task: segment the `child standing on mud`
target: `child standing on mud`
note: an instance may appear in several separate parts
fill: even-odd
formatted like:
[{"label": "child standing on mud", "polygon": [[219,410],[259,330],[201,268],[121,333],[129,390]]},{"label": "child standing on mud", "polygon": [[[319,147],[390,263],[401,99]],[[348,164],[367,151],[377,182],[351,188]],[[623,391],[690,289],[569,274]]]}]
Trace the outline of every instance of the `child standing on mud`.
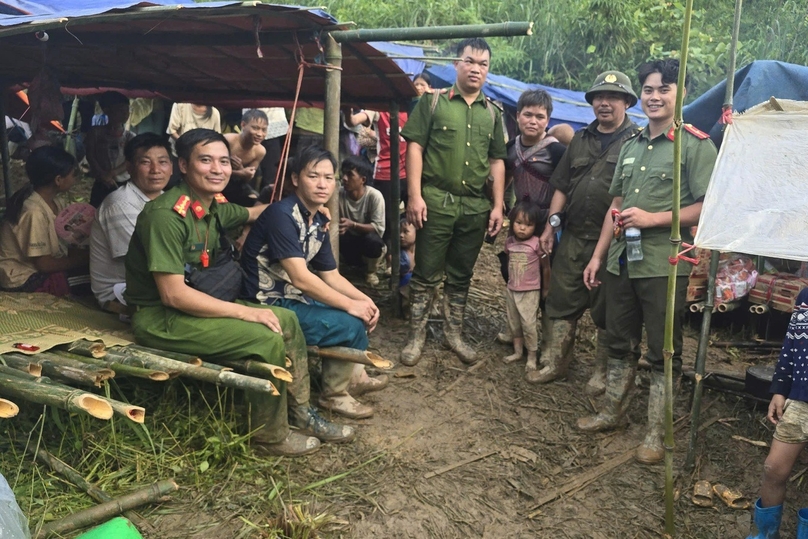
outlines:
[{"label": "child standing on mud", "polygon": [[547,221],[547,211],[528,201],[519,201],[510,214],[510,232],[505,244],[505,251],[508,256],[508,282],[506,290],[506,303],[507,319],[513,339],[514,353],[504,358],[506,364],[522,359],[523,349],[527,349],[527,360],[526,371],[535,371],[537,367],[538,336],[537,321],[541,296],[541,259],[544,255],[541,251],[537,234],[537,225]]},{"label": "child standing on mud", "polygon": [[[772,397],[767,416],[776,427],[769,454],[765,462],[759,497],[754,506],[754,523],[758,530],[756,534],[750,534],[747,539],[766,539],[778,537],[786,491],[786,484],[796,461],[808,441],[808,288],[798,295],[774,375],[771,388]],[[797,539],[808,538],[808,507],[798,511]]]}]

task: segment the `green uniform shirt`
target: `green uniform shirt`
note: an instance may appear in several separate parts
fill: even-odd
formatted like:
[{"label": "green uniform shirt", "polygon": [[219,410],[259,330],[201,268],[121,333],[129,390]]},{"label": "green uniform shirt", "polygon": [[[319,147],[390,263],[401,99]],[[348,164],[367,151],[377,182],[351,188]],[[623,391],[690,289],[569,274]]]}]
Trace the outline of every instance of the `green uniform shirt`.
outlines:
[{"label": "green uniform shirt", "polygon": [[606,148],[601,148],[601,142],[597,134],[597,120],[577,132],[557,166],[550,180],[551,186],[567,195],[567,222],[564,232],[586,240],[598,240],[604,218],[614,198],[609,192],[621,147],[626,139],[637,134],[640,128],[627,116],[621,126],[613,133],[611,141]]},{"label": "green uniform shirt", "polygon": [[[651,140],[647,129],[625,143],[620,153],[612,184],[609,193],[616,197],[623,197],[622,210],[634,207],[653,213],[672,210],[673,151],[673,129]],[[709,138],[702,139],[684,129],[682,138],[680,203],[682,208],[693,204],[704,197],[717,156],[716,148]],[[640,261],[626,261],[629,278],[659,277],[668,275],[670,248],[670,226],[641,229],[641,244],[644,258]],[[616,275],[620,273],[620,259],[625,249],[625,236],[611,240],[606,271]],[[682,227],[681,232],[682,241],[692,244],[693,238],[688,227]],[[678,265],[678,275],[689,275],[691,266],[681,261]]]},{"label": "green uniform shirt", "polygon": [[[183,181],[176,187],[147,203],[137,220],[135,231],[131,239],[125,261],[127,287],[125,295],[128,304],[138,306],[152,306],[162,304],[161,299],[152,273],[185,274],[186,263],[195,268],[201,268],[200,256],[205,249],[206,239],[210,265],[214,260],[219,247],[219,232],[214,216],[217,216],[222,228],[228,230],[245,224],[250,216],[246,208],[233,204],[212,202],[208,211],[203,208],[201,218],[196,217],[192,206],[199,199]],[[184,196],[188,196],[183,215],[174,209]]]},{"label": "green uniform shirt", "polygon": [[439,95],[437,105],[432,113],[432,95],[426,96],[418,102],[401,133],[406,140],[417,143],[424,148],[423,159],[422,184],[425,200],[428,206],[444,199],[447,193],[453,197],[462,196],[464,208],[471,211],[483,212],[490,210],[490,202],[485,198],[484,187],[490,172],[489,159],[505,159],[507,154],[500,110],[487,101],[482,91],[470,106],[454,85],[450,90]]}]

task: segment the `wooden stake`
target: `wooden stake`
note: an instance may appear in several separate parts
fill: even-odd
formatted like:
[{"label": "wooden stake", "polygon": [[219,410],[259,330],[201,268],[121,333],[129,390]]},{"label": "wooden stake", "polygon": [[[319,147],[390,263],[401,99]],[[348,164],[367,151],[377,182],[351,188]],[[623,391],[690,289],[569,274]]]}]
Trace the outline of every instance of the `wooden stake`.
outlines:
[{"label": "wooden stake", "polygon": [[486,359],[482,359],[473,365],[464,372],[459,375],[457,379],[456,379],[444,389],[437,393],[436,397],[442,397],[462,382],[471,374],[479,370],[486,363]]},{"label": "wooden stake", "polygon": [[443,467],[431,472],[426,473],[424,476],[425,480],[442,474],[476,461],[481,460],[499,452],[497,451],[490,451],[490,452],[480,455],[469,458],[447,466]]},{"label": "wooden stake", "polygon": [[171,479],[159,481],[149,486],[91,508],[73,514],[60,520],[48,523],[42,527],[37,535],[37,539],[44,538],[57,534],[62,534],[100,522],[120,514],[125,511],[147,503],[160,501],[165,495],[178,489],[178,485]]},{"label": "wooden stake", "polygon": [[230,360],[226,361],[221,361],[222,364],[233,368],[243,373],[263,378],[273,377],[279,380],[290,383],[294,380],[290,372],[282,367],[263,362],[252,360]]},{"label": "wooden stake", "polygon": [[126,350],[139,350],[159,356],[168,358],[198,366],[202,366],[202,361],[199,357],[187,354],[183,354],[178,352],[166,351],[143,346],[142,345],[132,344],[125,347]]}]

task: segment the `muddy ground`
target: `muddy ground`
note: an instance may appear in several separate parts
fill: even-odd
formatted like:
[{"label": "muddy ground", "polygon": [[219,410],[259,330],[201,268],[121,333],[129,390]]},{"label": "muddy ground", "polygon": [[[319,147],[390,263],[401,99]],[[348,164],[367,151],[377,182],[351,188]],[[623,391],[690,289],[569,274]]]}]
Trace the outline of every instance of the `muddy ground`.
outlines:
[{"label": "muddy ground", "polygon": [[[310,503],[311,512],[327,511],[337,517],[323,536],[366,538],[645,538],[662,537],[664,518],[664,466],[644,466],[631,459],[567,494],[538,508],[538,500],[600,465],[630,452],[643,439],[647,398],[647,371],[638,374],[639,387],[630,409],[630,426],[620,431],[587,436],[576,431],[575,420],[598,406],[583,395],[593,351],[594,327],[585,319],[576,347],[576,359],[568,379],[545,386],[528,385],[523,378],[524,362],[505,366],[500,360],[510,349],[494,340],[504,321],[504,304],[499,292],[503,286],[495,257],[503,238],[495,246],[485,246],[476,270],[466,331],[486,363],[472,373],[436,341],[441,325],[432,323],[431,335],[421,362],[413,369],[397,367],[386,390],[363,398],[377,408],[374,418],[353,422],[359,429],[358,441],[347,446],[325,446],[312,457],[287,462],[289,476],[303,484],[351,470],[351,474],[299,499]],[[677,430],[675,454],[677,536],[692,538],[744,538],[750,529],[751,510],[731,510],[716,498],[714,508],[695,507],[690,499],[694,482],[700,479],[726,484],[755,500],[766,449],[732,437],[770,442],[773,428],[765,422],[765,408],[738,396],[708,390],[704,396],[702,423],[710,423],[699,435],[695,470],[683,470],[689,432],[687,423]],[[406,322],[392,318],[390,298],[381,298],[385,316],[371,339],[371,348],[394,360],[406,341]],[[733,350],[731,354],[711,349],[707,367],[742,372],[750,358]],[[808,503],[799,479],[791,483],[783,533],[793,534],[796,509]],[[685,381],[675,401],[676,419],[688,415],[692,384]],[[192,537],[219,537],[227,528],[220,513],[203,517],[212,527]],[[689,329],[683,355],[686,366],[694,363],[697,331]],[[184,537],[174,516],[160,525],[165,537]],[[479,459],[427,479],[426,475],[475,457]],[[806,458],[794,469],[805,471]],[[765,361],[776,361],[776,350]]]}]

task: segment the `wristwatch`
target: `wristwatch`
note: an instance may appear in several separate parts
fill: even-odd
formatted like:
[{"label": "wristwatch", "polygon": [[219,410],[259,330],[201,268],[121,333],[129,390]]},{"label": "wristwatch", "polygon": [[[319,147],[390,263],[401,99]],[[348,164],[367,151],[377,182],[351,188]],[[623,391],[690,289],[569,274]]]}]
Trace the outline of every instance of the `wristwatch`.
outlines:
[{"label": "wristwatch", "polygon": [[550,216],[548,221],[550,225],[554,228],[557,228],[561,226],[561,218],[559,213],[556,213]]}]

